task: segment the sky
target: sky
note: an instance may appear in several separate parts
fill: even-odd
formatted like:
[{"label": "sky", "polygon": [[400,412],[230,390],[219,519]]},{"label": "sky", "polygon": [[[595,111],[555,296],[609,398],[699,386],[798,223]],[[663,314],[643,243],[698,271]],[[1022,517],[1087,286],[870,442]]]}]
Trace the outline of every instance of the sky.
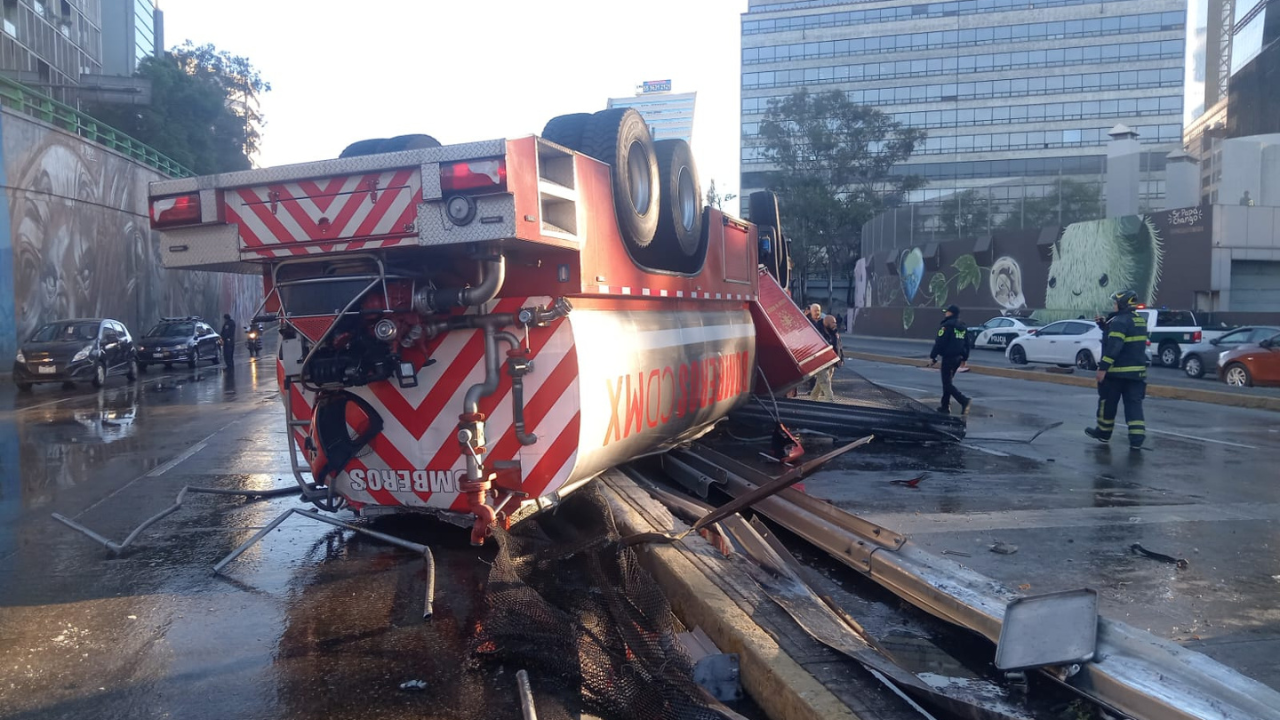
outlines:
[{"label": "sky", "polygon": [[697,91],[693,149],[704,188],[714,176],[718,192],[737,192],[740,125],[740,19],[748,0],[646,0],[642,3],[611,0],[368,0],[364,2],[310,0],[163,0],[166,44],[171,48],[189,40],[248,57],[274,89],[260,100],[266,123],[258,165],[271,166],[336,157],[345,145],[360,139],[426,132],[446,144],[538,134],[551,116],[605,109],[607,98],[633,95],[641,81],[671,79],[673,92]]}]

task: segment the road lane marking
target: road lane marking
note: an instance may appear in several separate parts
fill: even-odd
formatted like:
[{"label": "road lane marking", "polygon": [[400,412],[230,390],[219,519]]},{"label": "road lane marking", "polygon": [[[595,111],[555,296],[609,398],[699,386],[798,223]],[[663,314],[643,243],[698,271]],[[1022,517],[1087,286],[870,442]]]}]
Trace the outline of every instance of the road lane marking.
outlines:
[{"label": "road lane marking", "polygon": [[1247,503],[1213,504],[1188,503],[1176,505],[1139,505],[1114,508],[1096,507],[998,511],[971,511],[959,513],[866,513],[862,518],[904,534],[915,535],[956,532],[988,532],[1004,530],[1039,530],[1053,528],[1148,525],[1173,523],[1228,522],[1236,523],[1248,521],[1273,522],[1280,520],[1280,504],[1251,504]]},{"label": "road lane marking", "polygon": [[1171,431],[1147,428],[1146,433],[1151,434],[1166,435],[1202,442],[1222,445],[1246,449],[1258,449],[1256,446],[1219,440],[1184,434]]},{"label": "road lane marking", "polygon": [[999,457],[1009,457],[1011,456],[1007,453],[975,445],[965,443],[961,443],[961,448],[962,447]]},{"label": "road lane marking", "polygon": [[162,475],[200,451],[207,447],[207,441],[202,441],[165,463],[153,469],[144,476],[146,477],[157,477]]},{"label": "road lane marking", "polygon": [[872,381],[873,383],[880,386],[900,390],[905,390],[929,394],[934,394],[933,390],[926,389],[909,386],[897,385],[888,383]]},{"label": "road lane marking", "polygon": [[[78,519],[93,509],[109,500],[143,478],[149,477],[156,470],[154,469],[146,473],[138,476],[131,480],[127,483],[73,516],[72,519]],[[237,418],[218,429],[198,442],[196,446],[204,446],[216,436],[232,426],[242,421],[242,418]],[[169,463],[177,464],[172,459]]]}]

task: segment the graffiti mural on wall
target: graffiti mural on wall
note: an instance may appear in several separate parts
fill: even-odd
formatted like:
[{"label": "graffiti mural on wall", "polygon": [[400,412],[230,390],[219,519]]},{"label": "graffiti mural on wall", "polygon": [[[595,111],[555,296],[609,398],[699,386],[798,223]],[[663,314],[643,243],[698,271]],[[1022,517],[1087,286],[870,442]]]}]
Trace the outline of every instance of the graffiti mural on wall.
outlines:
[{"label": "graffiti mural on wall", "polygon": [[1121,290],[1132,290],[1147,303],[1156,297],[1162,259],[1162,247],[1158,230],[1149,216],[1125,216],[1074,224],[1065,229],[1060,240],[1054,244],[1046,293],[1045,309],[1053,311],[1094,312],[1109,305],[1111,294]]},{"label": "graffiti mural on wall", "polygon": [[12,283],[16,331],[1,344],[27,336],[43,323],[65,317],[111,317],[122,321],[138,335],[161,316],[196,314],[215,319],[225,312],[247,320],[261,296],[261,278],[211,273],[166,270],[161,265],[158,237],[150,230],[146,212],[146,183],[160,178],[158,174],[74,136],[51,129],[23,117],[3,113],[3,161],[7,178],[13,267],[11,276],[0,276],[0,283]]},{"label": "graffiti mural on wall", "polygon": [[864,265],[866,293],[859,293],[863,307],[901,308],[902,330],[910,330],[922,308],[943,308],[952,303],[973,309],[1052,320],[1083,315],[1090,317],[1109,308],[1111,293],[1132,288],[1146,303],[1188,306],[1195,292],[1209,289],[1211,226],[1208,208],[1189,208],[1079,223],[1067,227],[1058,237],[1045,240],[1039,231],[996,232],[986,243],[962,240],[902,249],[893,257],[876,257]]}]

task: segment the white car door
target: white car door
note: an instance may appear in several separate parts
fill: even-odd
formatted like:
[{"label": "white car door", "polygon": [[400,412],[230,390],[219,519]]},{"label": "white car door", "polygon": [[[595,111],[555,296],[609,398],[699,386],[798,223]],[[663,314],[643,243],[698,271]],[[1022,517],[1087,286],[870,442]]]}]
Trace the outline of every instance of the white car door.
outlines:
[{"label": "white car door", "polygon": [[1100,359],[1097,348],[1093,342],[1101,332],[1090,334],[1090,330],[1097,330],[1097,326],[1081,321],[1067,321],[1063,333],[1056,345],[1055,362],[1066,364],[1074,364],[1081,350],[1089,350],[1092,359],[1095,363]]},{"label": "white car door", "polygon": [[1051,324],[1040,329],[1035,335],[1028,335],[1021,339],[1020,343],[1026,352],[1027,360],[1031,362],[1047,362],[1051,342],[1060,331],[1060,327],[1055,324]]}]

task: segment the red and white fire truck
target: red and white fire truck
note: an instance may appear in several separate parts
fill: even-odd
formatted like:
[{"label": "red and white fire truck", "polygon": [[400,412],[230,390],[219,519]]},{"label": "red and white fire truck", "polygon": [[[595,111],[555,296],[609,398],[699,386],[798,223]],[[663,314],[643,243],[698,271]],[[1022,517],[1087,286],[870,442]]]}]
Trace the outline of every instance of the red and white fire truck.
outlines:
[{"label": "red and white fire truck", "polygon": [[329,512],[348,507],[359,513],[426,511],[472,518],[472,542],[481,544],[492,524],[550,504],[618,463],[667,450],[705,433],[754,392],[784,392],[837,359],[786,294],[787,256],[774,198],[766,193],[751,197],[752,224],[704,206],[690,149],[684,141],[655,141],[634,109],[555,117],[540,136],[443,146],[424,135],[356,142],[339,159],[152,183],[149,209],[166,267],[262,274],[265,312],[281,320],[277,366],[296,477],[307,499]]}]

